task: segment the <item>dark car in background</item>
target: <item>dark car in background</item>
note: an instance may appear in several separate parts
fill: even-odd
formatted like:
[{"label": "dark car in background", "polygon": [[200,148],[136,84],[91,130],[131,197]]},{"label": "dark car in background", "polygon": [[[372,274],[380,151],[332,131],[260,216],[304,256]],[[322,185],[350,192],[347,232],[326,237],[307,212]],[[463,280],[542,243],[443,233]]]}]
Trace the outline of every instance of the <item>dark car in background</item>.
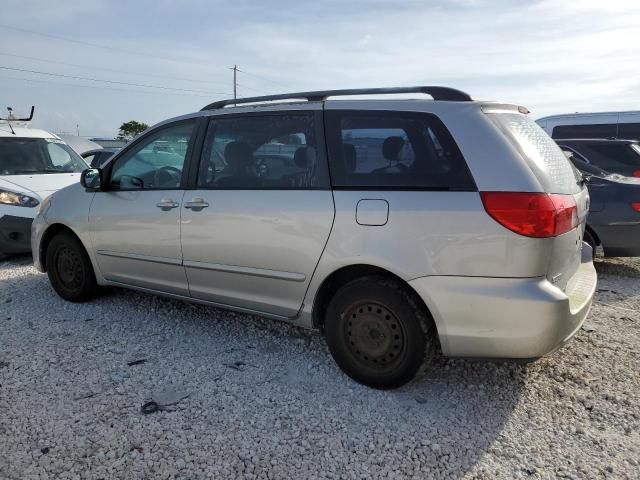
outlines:
[{"label": "dark car in background", "polygon": [[590,195],[590,206],[584,236],[584,240],[592,246],[594,253],[597,247],[601,246],[606,257],[627,257],[640,256],[640,178],[634,177],[627,177],[604,170],[579,158],[574,152],[562,146],[563,151],[581,173],[587,184]]},{"label": "dark car in background", "polygon": [[629,177],[640,177],[640,140],[604,139],[558,139],[557,142],[563,150],[571,151],[577,159],[587,164],[595,166],[608,172],[615,173]]},{"label": "dark car in background", "polygon": [[115,153],[121,149],[117,148],[101,148],[87,151],[81,154],[86,163],[87,163],[93,168],[102,168],[106,163],[109,158]]}]

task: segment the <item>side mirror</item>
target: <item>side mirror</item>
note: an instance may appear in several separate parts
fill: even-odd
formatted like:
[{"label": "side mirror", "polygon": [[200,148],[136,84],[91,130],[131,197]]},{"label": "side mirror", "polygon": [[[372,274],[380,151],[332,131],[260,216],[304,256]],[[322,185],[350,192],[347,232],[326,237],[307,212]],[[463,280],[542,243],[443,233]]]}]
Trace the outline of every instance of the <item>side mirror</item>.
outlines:
[{"label": "side mirror", "polygon": [[90,191],[97,191],[101,189],[102,183],[102,170],[98,168],[91,168],[84,170],[81,174],[80,182],[84,188]]}]

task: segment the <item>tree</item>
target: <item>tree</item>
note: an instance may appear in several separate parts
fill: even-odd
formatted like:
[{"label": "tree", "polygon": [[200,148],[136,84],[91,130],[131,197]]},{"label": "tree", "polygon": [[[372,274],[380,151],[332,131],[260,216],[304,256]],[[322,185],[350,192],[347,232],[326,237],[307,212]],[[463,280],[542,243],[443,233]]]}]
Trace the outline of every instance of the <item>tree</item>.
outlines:
[{"label": "tree", "polygon": [[120,126],[118,136],[117,138],[121,140],[130,141],[149,127],[146,123],[139,122],[132,120],[124,123]]}]

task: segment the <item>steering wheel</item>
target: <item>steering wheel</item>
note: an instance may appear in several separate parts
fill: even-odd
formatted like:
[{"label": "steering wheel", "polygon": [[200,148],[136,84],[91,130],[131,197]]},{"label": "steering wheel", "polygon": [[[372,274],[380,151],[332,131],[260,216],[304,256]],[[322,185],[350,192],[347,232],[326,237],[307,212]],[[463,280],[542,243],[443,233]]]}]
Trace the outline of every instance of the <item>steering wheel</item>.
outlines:
[{"label": "steering wheel", "polygon": [[153,183],[155,187],[175,187],[179,186],[182,175],[182,171],[176,167],[170,166],[164,166],[157,169],[154,173],[154,181]]}]

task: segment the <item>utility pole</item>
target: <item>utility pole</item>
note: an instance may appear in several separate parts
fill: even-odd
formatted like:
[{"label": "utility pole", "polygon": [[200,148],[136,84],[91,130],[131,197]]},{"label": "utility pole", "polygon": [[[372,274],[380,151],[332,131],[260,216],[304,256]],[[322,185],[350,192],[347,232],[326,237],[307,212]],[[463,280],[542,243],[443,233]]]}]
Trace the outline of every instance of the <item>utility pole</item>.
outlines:
[{"label": "utility pole", "polygon": [[233,71],[233,97],[235,101],[237,98],[237,76],[238,68],[236,64],[233,64],[235,65],[231,68]]}]

